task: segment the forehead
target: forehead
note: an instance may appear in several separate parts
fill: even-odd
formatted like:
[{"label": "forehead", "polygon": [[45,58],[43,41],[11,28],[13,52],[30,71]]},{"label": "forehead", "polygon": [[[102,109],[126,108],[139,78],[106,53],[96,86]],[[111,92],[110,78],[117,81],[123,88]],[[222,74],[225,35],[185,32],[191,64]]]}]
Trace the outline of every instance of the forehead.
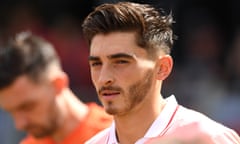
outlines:
[{"label": "forehead", "polygon": [[117,53],[127,53],[131,55],[145,54],[146,52],[143,48],[139,47],[136,42],[135,33],[133,32],[112,32],[114,33],[106,34],[97,34],[92,40],[92,42],[90,48],[90,55],[94,56],[109,55]]},{"label": "forehead", "polygon": [[39,92],[39,90],[41,87],[41,85],[33,82],[27,77],[26,76],[22,76],[20,77],[14,81],[14,83],[8,87],[7,87],[2,90],[0,90],[0,106],[4,108],[5,109],[12,109],[28,101],[33,101],[40,98]]}]

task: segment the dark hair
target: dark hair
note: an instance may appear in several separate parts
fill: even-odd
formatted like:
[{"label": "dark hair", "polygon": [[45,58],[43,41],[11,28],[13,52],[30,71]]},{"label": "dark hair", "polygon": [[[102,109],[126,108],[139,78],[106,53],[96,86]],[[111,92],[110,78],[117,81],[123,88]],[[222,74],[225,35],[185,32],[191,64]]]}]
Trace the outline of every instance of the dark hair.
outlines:
[{"label": "dark hair", "polygon": [[10,40],[8,45],[0,48],[0,88],[4,88],[10,85],[20,76],[25,75],[29,77],[33,81],[37,82],[47,69],[50,64],[54,62],[59,65],[60,65],[59,59],[52,45],[50,44],[45,40],[39,37],[35,36],[30,33],[26,32],[23,32],[18,34],[15,38]]},{"label": "dark hair", "polygon": [[170,54],[171,49],[173,45],[173,34],[171,26],[172,26],[173,20],[171,13],[167,16],[163,10],[157,10],[153,7],[147,4],[140,4],[129,2],[119,2],[115,4],[103,4],[95,8],[95,10],[88,15],[85,19],[82,25],[83,29],[83,33],[90,45],[93,37],[97,34],[107,34],[113,32],[132,32],[130,31],[136,32],[136,41],[139,46],[146,49],[151,56],[155,57],[161,48],[165,53]]}]

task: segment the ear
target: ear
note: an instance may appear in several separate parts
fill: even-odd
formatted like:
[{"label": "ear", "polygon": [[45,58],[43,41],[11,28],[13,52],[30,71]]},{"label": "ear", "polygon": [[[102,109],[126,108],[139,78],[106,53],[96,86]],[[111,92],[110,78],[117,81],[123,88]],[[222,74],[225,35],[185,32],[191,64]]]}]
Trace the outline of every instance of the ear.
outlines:
[{"label": "ear", "polygon": [[169,55],[161,55],[163,56],[159,56],[157,63],[158,67],[157,72],[157,79],[160,80],[164,80],[168,77],[172,70],[173,64],[173,60],[171,56]]},{"label": "ear", "polygon": [[65,75],[67,74],[63,72],[59,74],[54,77],[52,81],[54,87],[57,95],[61,93],[63,90],[64,89],[69,86],[69,79],[67,75]]}]

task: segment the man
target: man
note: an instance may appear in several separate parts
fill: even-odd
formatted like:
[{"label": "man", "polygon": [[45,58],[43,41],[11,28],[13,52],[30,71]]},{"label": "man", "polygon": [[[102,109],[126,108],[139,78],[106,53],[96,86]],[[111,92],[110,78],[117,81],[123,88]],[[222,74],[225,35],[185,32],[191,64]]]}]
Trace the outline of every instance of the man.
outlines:
[{"label": "man", "polygon": [[173,61],[170,52],[173,45],[173,33],[171,27],[173,21],[171,15],[165,15],[163,11],[159,12],[149,5],[126,2],[121,2],[114,4],[104,4],[97,7],[87,16],[82,25],[84,34],[90,46],[90,53],[89,60],[91,72],[91,77],[98,94],[99,99],[107,112],[115,117],[112,126],[93,137],[85,144],[97,144],[101,143],[108,144],[138,144],[147,143],[176,132],[181,133],[181,127],[189,126],[192,133],[200,134],[202,133],[210,137],[211,141],[220,144],[233,143],[235,144],[240,143],[239,136],[232,130],[210,119],[202,114],[186,108],[177,104],[175,97],[171,96],[166,99],[160,94],[163,81],[168,77],[171,72],[173,65]]},{"label": "man", "polygon": [[112,117],[105,112],[103,108],[94,103],[85,104],[79,100],[69,88],[69,83],[67,74],[62,70],[59,59],[52,45],[40,37],[25,32],[17,35],[15,39],[11,40],[8,46],[0,48],[0,107],[10,113],[14,120],[16,128],[27,132],[30,135],[20,143],[23,144],[80,144],[84,142],[99,131],[105,128],[111,124]]}]

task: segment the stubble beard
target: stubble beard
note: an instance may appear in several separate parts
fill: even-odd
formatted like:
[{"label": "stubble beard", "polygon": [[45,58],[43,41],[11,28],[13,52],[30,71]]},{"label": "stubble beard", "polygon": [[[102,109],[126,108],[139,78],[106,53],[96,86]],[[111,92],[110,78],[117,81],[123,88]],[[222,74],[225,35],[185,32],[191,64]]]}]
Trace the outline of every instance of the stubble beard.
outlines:
[{"label": "stubble beard", "polygon": [[48,126],[44,125],[46,126],[40,125],[36,125],[38,126],[34,125],[28,126],[28,128],[26,128],[26,132],[27,131],[36,138],[42,138],[51,136],[55,131],[56,129],[56,123],[54,122],[50,122]]},{"label": "stubble beard", "polygon": [[49,107],[48,115],[48,119],[45,124],[37,124],[33,125],[33,124],[26,127],[26,131],[30,131],[28,132],[30,133],[36,138],[42,138],[52,136],[58,129],[58,125],[59,127],[57,118],[58,116],[58,112],[55,106],[55,104],[50,104]]},{"label": "stubble beard", "polygon": [[124,107],[123,109],[119,109],[115,107],[112,101],[110,101],[107,103],[108,107],[106,110],[107,113],[113,115],[123,115],[129,112],[130,111],[139,104],[144,101],[150,90],[152,86],[153,77],[153,73],[152,70],[148,70],[143,78],[143,79],[140,80],[136,82],[130,86],[128,91],[127,91],[126,95],[124,95],[124,91],[120,88],[119,88],[123,95],[122,95],[124,99]]}]

